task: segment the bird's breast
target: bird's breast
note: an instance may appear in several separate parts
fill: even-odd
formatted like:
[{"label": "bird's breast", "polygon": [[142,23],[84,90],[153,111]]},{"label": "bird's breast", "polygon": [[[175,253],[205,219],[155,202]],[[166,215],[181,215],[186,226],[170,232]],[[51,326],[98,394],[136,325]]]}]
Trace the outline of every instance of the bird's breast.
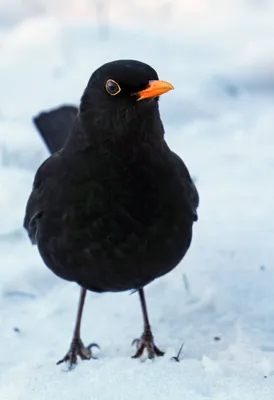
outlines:
[{"label": "bird's breast", "polygon": [[187,251],[191,240],[192,220],[185,205],[184,190],[180,181],[162,163],[156,166],[140,160],[138,164],[128,165],[107,169],[97,167],[98,174],[93,173],[78,177],[74,175],[55,191],[56,199],[52,198],[52,203],[39,222],[38,247],[47,265],[63,278],[73,280],[93,290],[124,290],[141,286],[174,268]]}]

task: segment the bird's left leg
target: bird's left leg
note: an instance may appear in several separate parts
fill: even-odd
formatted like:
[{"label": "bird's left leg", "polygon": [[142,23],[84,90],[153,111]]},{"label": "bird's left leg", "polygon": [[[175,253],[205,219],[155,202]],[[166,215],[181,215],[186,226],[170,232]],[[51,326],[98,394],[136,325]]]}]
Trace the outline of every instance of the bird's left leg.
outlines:
[{"label": "bird's left leg", "polygon": [[81,291],[79,303],[75,327],[73,337],[70,348],[68,352],[63,359],[57,362],[57,366],[58,365],[64,362],[69,362],[69,369],[75,366],[77,362],[77,355],[83,360],[88,360],[94,357],[91,350],[93,346],[99,348],[98,344],[93,343],[86,347],[84,345],[81,339],[80,335],[80,331],[82,316],[84,305],[87,290],[81,287]]},{"label": "bird's left leg", "polygon": [[148,359],[152,359],[156,356],[163,356],[164,354],[165,353],[158,349],[158,347],[154,344],[154,340],[149,321],[144,292],[143,288],[138,290],[139,295],[140,299],[143,317],[144,323],[144,331],[140,339],[135,339],[132,343],[137,345],[137,349],[136,353],[131,357],[134,358],[140,358],[146,348],[148,355]]}]

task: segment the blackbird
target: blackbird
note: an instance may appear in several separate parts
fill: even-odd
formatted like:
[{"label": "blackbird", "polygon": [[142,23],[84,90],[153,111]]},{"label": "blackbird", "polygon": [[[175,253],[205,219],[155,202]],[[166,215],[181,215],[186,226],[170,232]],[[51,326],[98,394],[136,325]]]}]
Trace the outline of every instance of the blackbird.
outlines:
[{"label": "blackbird", "polygon": [[[164,138],[164,130],[159,111],[159,96],[174,88],[170,83],[160,80],[155,70],[147,64],[133,60],[118,60],[104,64],[92,74],[81,98],[80,105],[67,138],[61,148],[42,163],[35,176],[33,188],[27,203],[24,225],[33,244],[37,244],[41,256],[45,264],[58,276],[66,280],[78,283],[82,288],[73,339],[68,353],[57,364],[68,361],[71,368],[77,361],[77,356],[83,359],[92,359],[92,344],[85,347],[80,336],[81,319],[87,290],[98,292],[117,292],[131,290],[138,291],[144,320],[144,330],[140,339],[136,340],[137,350],[132,358],[140,358],[146,348],[149,359],[165,354],[155,345],[149,321],[144,292],[144,286],[174,269],[185,255],[191,243],[193,222],[197,221],[197,210],[199,203],[199,195],[186,166],[179,156],[170,150]],[[65,125],[66,113],[63,108],[63,129]]]}]

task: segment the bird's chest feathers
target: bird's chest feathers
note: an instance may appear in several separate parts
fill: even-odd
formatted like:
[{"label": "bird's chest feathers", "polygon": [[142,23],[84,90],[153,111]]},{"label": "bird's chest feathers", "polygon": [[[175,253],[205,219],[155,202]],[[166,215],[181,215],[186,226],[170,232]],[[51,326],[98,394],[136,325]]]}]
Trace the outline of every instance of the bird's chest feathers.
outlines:
[{"label": "bird's chest feathers", "polygon": [[78,181],[71,194],[71,201],[65,213],[67,222],[75,223],[93,228],[97,231],[111,230],[114,226],[126,231],[137,230],[142,230],[150,225],[161,224],[172,224],[175,220],[180,205],[178,199],[172,191],[174,177],[170,166],[166,164],[164,155],[148,151],[117,154],[94,155],[85,168],[81,168],[82,175],[76,179]]}]

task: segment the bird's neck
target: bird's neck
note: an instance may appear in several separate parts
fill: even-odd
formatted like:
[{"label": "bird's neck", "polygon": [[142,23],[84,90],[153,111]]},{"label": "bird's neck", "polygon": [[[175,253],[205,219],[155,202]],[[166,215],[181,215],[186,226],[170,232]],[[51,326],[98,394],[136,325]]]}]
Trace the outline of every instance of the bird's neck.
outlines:
[{"label": "bird's neck", "polygon": [[127,149],[137,149],[146,145],[155,149],[160,148],[164,145],[164,130],[162,122],[160,118],[158,107],[153,110],[146,113],[142,111],[142,115],[136,114],[129,116],[125,113],[122,115],[117,115],[114,119],[107,116],[99,120],[93,117],[92,113],[78,116],[78,120],[66,146],[69,151],[78,151],[89,147],[109,149],[120,147]]}]

